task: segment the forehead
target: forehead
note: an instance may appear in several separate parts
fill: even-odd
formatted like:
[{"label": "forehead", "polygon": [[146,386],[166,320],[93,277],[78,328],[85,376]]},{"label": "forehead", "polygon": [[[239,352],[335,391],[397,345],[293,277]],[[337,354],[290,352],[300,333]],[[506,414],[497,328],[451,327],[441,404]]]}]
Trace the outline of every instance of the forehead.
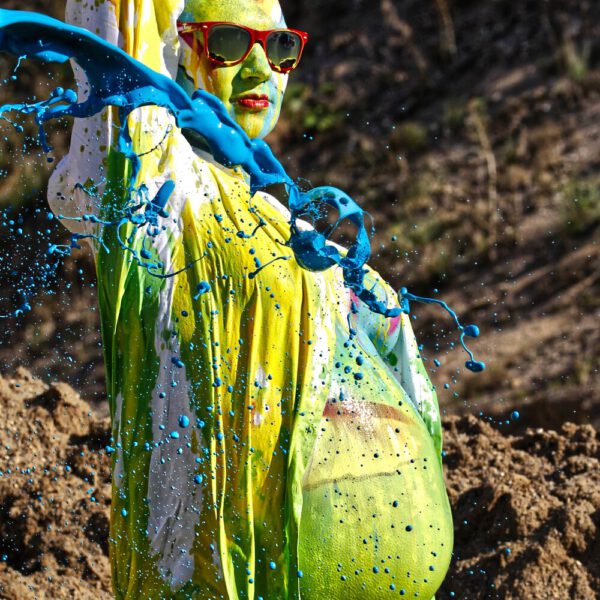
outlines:
[{"label": "forehead", "polygon": [[187,0],[181,19],[188,21],[226,21],[236,23],[257,29],[265,29],[283,27],[285,23],[280,5],[278,0]]}]

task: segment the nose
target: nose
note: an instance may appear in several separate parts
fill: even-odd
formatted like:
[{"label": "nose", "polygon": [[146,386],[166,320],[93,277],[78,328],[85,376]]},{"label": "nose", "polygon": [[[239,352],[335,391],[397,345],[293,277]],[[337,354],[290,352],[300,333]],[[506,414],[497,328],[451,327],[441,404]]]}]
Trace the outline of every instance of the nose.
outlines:
[{"label": "nose", "polygon": [[255,79],[257,83],[261,83],[270,79],[272,72],[270,65],[267,59],[266,54],[263,48],[259,43],[255,43],[255,44],[251,51],[244,61],[241,68],[240,73],[241,78],[245,80]]}]

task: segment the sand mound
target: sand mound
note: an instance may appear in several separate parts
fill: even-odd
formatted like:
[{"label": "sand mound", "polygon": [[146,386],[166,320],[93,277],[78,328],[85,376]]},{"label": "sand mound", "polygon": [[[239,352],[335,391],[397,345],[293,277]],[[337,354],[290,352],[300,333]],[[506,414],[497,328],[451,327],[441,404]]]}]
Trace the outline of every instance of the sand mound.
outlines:
[{"label": "sand mound", "polygon": [[446,420],[447,473],[448,484],[455,522],[455,559],[439,598],[456,598],[589,600],[600,597],[600,435],[590,426],[564,424],[559,432],[529,429],[517,437],[507,436],[475,417],[454,418]]},{"label": "sand mound", "polygon": [[48,386],[32,378],[26,370],[20,370],[14,379],[0,379],[0,567],[0,598],[9,600],[44,599],[110,599],[110,570],[108,558],[108,508],[110,501],[110,490],[108,462],[102,449],[108,440],[108,422],[95,419],[89,407],[71,388],[64,384]]},{"label": "sand mound", "polygon": [[[447,476],[456,525],[455,559],[439,599],[525,599],[600,599],[600,514],[600,436],[592,427],[565,424],[559,432],[530,430],[519,436],[506,435],[473,416],[446,420]],[[13,379],[0,378],[0,533],[0,598],[9,600],[48,599],[106,599],[111,598],[108,555],[108,511],[110,496],[108,460],[103,450],[108,440],[108,422],[97,418],[79,396],[65,384],[45,385],[21,369]]]}]

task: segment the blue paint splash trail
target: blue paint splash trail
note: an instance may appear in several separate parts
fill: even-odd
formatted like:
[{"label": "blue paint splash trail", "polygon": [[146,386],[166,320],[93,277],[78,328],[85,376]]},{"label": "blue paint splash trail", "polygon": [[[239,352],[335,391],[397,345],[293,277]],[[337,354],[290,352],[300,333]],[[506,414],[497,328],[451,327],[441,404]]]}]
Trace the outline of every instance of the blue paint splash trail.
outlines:
[{"label": "blue paint splash trail", "polygon": [[[39,129],[39,140],[46,153],[50,151],[43,125],[50,120],[64,117],[85,118],[93,116],[109,106],[118,107],[120,123],[118,150],[131,162],[130,195],[134,199],[116,221],[102,223],[106,226],[116,226],[118,231],[128,222],[147,229],[151,236],[159,233],[157,218],[166,216],[166,206],[174,188],[174,182],[166,182],[153,200],[138,200],[144,197],[144,186],[134,189],[141,165],[140,157],[134,151],[128,128],[128,117],[135,109],[145,106],[158,106],[166,109],[174,116],[177,127],[197,133],[205,142],[215,160],[225,166],[240,166],[250,175],[251,195],[272,185],[283,184],[287,190],[290,213],[290,237],[287,243],[301,267],[319,272],[335,265],[341,266],[345,284],[370,310],[388,317],[397,317],[403,309],[387,306],[365,287],[366,264],[371,254],[370,236],[365,223],[365,213],[351,197],[334,187],[321,187],[305,192],[291,179],[265,142],[251,139],[231,117],[220,99],[200,89],[190,97],[174,80],[150,69],[118,48],[88,31],[39,14],[0,9],[0,50],[19,57],[62,63],[72,58],[86,74],[90,89],[89,97],[80,103],[74,90],[57,88],[48,99],[34,103],[8,105],[0,108],[0,118],[8,120],[5,113],[33,114]],[[338,214],[337,221],[324,232],[300,230],[298,219],[316,221],[324,206],[332,207]],[[337,226],[345,220],[356,226],[356,235],[347,252],[328,242]],[[131,253],[139,265],[158,277],[173,276],[161,274],[162,264],[150,261],[150,252],[138,252],[119,236],[122,248]],[[455,315],[446,304],[445,309],[453,314],[461,332],[461,342],[471,358],[466,367],[474,371],[483,370],[483,363],[475,361],[463,338],[474,333],[473,325],[463,329]],[[67,255],[79,240],[72,239],[71,247],[62,249]],[[416,296],[402,294],[405,300],[417,300]],[[82,219],[94,219],[93,215],[85,215]]]}]

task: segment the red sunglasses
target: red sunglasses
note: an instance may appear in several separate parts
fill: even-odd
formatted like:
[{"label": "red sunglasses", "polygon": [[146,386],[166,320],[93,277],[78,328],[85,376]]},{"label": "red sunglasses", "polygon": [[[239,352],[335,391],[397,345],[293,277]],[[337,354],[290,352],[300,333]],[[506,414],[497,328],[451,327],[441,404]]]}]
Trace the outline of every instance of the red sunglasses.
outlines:
[{"label": "red sunglasses", "polygon": [[197,33],[201,32],[203,36],[202,43],[204,51],[212,63],[223,66],[231,66],[236,65],[244,61],[251,51],[256,42],[262,46],[272,70],[281,73],[287,73],[296,68],[300,60],[304,47],[308,39],[308,34],[299,30],[289,29],[257,30],[229,22],[178,22],[178,31],[183,40],[193,49]]}]

